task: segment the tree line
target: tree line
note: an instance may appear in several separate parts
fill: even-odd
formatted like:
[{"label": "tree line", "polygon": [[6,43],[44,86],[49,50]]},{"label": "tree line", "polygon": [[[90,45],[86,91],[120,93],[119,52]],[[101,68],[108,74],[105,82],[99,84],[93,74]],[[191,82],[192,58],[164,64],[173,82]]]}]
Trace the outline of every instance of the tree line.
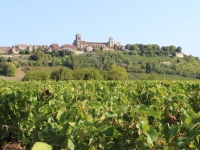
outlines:
[{"label": "tree line", "polygon": [[94,69],[96,68],[85,68],[72,70],[68,68],[60,68],[55,70],[50,74],[44,71],[38,70],[40,71],[31,71],[26,74],[22,80],[24,81],[43,80],[53,80],[57,81],[62,80],[60,81],[71,80],[127,80],[128,78],[128,74],[125,69],[125,68],[119,66],[113,65],[112,65],[110,70],[109,71]]},{"label": "tree line", "polygon": [[146,44],[148,45],[140,44],[126,44],[126,49],[130,50],[130,54],[134,55],[138,54],[142,56],[176,56],[176,53],[182,52],[182,48],[179,46],[177,47],[173,45],[169,46],[164,46],[160,47],[159,45],[155,44]]}]

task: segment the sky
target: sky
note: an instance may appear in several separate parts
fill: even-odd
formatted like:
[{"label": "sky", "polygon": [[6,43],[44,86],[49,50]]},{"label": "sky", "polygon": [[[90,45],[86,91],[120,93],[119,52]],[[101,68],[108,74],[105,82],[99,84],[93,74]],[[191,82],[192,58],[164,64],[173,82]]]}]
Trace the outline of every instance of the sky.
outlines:
[{"label": "sky", "polygon": [[187,55],[192,55],[200,58],[200,47],[198,46],[200,41],[200,0],[148,0],[0,0],[0,46],[12,46],[18,44],[24,44],[49,45],[53,43],[57,43],[61,46],[63,44],[72,44],[77,33],[81,34],[82,40],[90,42],[108,42],[109,37],[113,37],[115,41],[119,41],[122,45],[131,44],[157,44],[160,46],[166,46],[173,45],[182,47],[182,51]]}]

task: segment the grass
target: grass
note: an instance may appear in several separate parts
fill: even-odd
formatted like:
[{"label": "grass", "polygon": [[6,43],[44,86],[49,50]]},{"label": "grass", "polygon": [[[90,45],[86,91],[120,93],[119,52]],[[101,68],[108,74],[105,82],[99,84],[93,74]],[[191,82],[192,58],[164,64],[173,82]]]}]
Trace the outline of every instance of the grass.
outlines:
[{"label": "grass", "polygon": [[0,74],[0,79],[8,81],[21,81],[22,79],[25,75],[25,74],[22,70],[17,68],[16,71],[16,76],[14,77],[9,77],[1,75]]},{"label": "grass", "polygon": [[163,57],[159,56],[153,57],[142,56],[138,55],[134,55],[124,54],[125,57],[130,59],[132,61],[140,62],[138,61],[147,62],[157,61],[160,60],[161,62],[168,61],[172,61],[177,59],[177,57],[173,58],[169,57]]},{"label": "grass", "polygon": [[[32,66],[30,67],[29,67],[31,71],[36,71],[40,70],[44,71],[48,73],[50,73],[55,70],[61,68],[65,68],[67,67],[59,66],[52,67],[48,66]],[[25,69],[22,70],[25,72],[27,72],[27,70]]]},{"label": "grass", "polygon": [[[155,80],[197,80],[199,79],[189,77],[185,77],[177,75],[163,74],[153,74],[153,75],[155,78]],[[150,76],[152,74],[140,73],[130,73],[130,75],[131,75],[137,79],[140,80],[144,79]],[[130,77],[133,79],[135,78]]]}]

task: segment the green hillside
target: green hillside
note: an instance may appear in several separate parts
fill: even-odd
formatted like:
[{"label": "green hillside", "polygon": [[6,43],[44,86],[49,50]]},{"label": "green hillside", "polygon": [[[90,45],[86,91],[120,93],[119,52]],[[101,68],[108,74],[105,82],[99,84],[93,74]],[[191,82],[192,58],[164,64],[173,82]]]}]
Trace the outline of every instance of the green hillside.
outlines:
[{"label": "green hillside", "polygon": [[[72,52],[53,50],[52,52],[48,52],[44,49],[40,48],[39,50],[27,55],[26,54],[16,55],[1,55],[0,62],[4,62],[8,61],[14,63],[17,68],[21,68],[25,73],[36,70],[42,70],[50,73],[56,69],[61,67],[68,68],[74,70],[85,68],[95,68],[101,70],[109,71],[113,65],[124,67],[129,74],[140,80],[144,79],[155,80],[160,80],[164,79],[169,80],[185,80],[198,79],[200,76],[200,61],[198,57],[184,55],[180,47],[169,46],[161,47],[154,45],[144,45],[140,44],[128,45],[127,43],[126,50],[103,51],[100,49],[95,49],[91,52],[85,52],[80,55],[76,55]],[[129,79],[135,79],[130,77],[129,77]],[[182,57],[179,56],[181,53]]]}]

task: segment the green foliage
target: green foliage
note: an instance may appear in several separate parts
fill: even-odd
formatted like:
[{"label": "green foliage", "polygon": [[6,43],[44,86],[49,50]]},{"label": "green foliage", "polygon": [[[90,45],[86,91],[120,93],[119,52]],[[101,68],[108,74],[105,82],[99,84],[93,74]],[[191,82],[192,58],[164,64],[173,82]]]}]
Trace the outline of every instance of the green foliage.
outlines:
[{"label": "green foliage", "polygon": [[44,54],[45,53],[41,50],[39,50],[36,52],[32,55],[31,54],[31,59],[36,60],[34,61],[43,60]]},{"label": "green foliage", "polygon": [[140,79],[145,80],[157,80],[157,77],[155,73],[150,73],[152,74],[147,74],[141,77],[143,78]]},{"label": "green foliage", "polygon": [[0,63],[6,62],[6,59],[5,58],[0,56]]},{"label": "green foliage", "polygon": [[74,79],[77,80],[102,80],[103,78],[103,76],[100,71],[94,68],[85,68],[81,69],[75,69],[73,73]]},{"label": "green foliage", "polygon": [[70,80],[75,79],[73,77],[72,70],[67,68],[61,68],[59,69],[58,69],[52,72],[50,77],[52,77],[50,78],[57,81],[60,80]]},{"label": "green foliage", "polygon": [[50,78],[50,74],[44,71],[31,71],[27,73],[22,80],[25,81],[38,81],[49,80]]},{"label": "green foliage", "polygon": [[[83,78],[83,80],[102,80],[103,78],[103,77],[99,71],[100,70],[98,70],[94,68],[83,68],[82,70],[84,75]],[[75,73],[76,75],[76,72]]]},{"label": "green foliage", "polygon": [[33,146],[32,150],[52,150],[52,146],[47,144],[43,142],[36,142]]},{"label": "green foliage", "polygon": [[114,44],[114,50],[117,50],[118,49],[117,44]]},{"label": "green foliage", "polygon": [[119,66],[113,65],[112,64],[110,71],[108,73],[108,80],[124,80],[128,79],[128,75],[125,68]]},{"label": "green foliage", "polygon": [[13,63],[9,62],[5,62],[7,63],[1,63],[0,66],[1,69],[0,70],[1,73],[7,76],[9,76],[14,77],[16,73],[16,67]]},{"label": "green foliage", "polygon": [[32,53],[28,50],[20,50],[19,54],[30,54]]},{"label": "green foliage", "polygon": [[176,49],[176,52],[182,52],[182,49],[179,45]]},{"label": "green foliage", "polygon": [[142,81],[133,82],[119,81],[115,82],[95,81],[79,81],[55,82],[51,81],[45,82],[6,82],[0,81],[0,97],[1,101],[0,110],[0,117],[2,129],[0,132],[0,140],[5,136],[9,136],[7,128],[12,134],[12,138],[22,142],[22,145],[31,145],[31,147],[37,142],[44,142],[51,145],[53,149],[68,149],[72,150],[87,149],[91,149],[95,150],[100,149],[112,150],[117,149],[125,149],[123,150],[135,149],[200,149],[200,139],[200,107],[199,91],[200,89],[199,82],[189,81],[184,82],[164,81],[160,82],[156,81]]}]

